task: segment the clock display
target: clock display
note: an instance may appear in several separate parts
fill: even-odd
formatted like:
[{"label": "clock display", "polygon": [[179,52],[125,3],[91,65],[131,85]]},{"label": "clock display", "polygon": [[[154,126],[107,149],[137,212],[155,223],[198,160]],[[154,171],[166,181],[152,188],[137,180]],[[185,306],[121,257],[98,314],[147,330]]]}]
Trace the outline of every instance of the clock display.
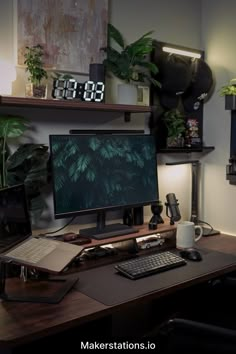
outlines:
[{"label": "clock display", "polygon": [[98,102],[103,102],[104,96],[105,86],[103,82],[96,82],[89,80],[84,83],[80,83],[73,79],[58,79],[53,81],[52,97],[58,99],[80,99],[87,102],[91,101]]}]

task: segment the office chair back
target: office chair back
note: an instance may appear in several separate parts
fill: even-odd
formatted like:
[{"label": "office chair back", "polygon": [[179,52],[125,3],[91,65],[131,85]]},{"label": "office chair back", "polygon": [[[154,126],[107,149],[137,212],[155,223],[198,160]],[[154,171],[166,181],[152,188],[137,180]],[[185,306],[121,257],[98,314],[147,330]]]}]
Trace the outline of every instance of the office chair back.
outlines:
[{"label": "office chair back", "polygon": [[160,345],[162,349],[161,353],[165,354],[169,353],[173,354],[178,353],[199,354],[203,353],[226,354],[236,353],[236,331],[209,324],[194,321],[180,318],[174,318],[165,323],[160,329],[159,334]]}]

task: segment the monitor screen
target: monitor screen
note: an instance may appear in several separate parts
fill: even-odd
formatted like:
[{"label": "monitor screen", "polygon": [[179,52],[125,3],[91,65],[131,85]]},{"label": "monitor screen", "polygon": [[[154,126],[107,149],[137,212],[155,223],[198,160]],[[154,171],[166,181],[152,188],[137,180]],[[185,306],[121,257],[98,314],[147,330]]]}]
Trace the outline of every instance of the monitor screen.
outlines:
[{"label": "monitor screen", "polygon": [[7,247],[12,246],[15,242],[23,240],[31,235],[31,227],[30,218],[28,213],[27,202],[26,198],[24,184],[4,188],[0,190],[0,251],[2,252]]},{"label": "monitor screen", "polygon": [[100,134],[56,135],[50,135],[50,144],[53,180],[54,210],[55,214],[55,218],[60,218],[82,214],[119,209],[129,207],[142,206],[154,203],[158,198],[157,171],[156,154],[154,138],[150,135],[123,134]]}]

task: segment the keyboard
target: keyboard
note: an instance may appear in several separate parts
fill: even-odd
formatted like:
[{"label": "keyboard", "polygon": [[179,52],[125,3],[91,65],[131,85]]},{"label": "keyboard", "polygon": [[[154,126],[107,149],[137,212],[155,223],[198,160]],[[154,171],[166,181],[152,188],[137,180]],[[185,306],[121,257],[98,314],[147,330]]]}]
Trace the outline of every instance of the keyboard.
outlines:
[{"label": "keyboard", "polygon": [[162,272],[171,269],[181,266],[185,265],[187,263],[184,259],[177,255],[169,251],[164,251],[164,252],[148,255],[122,262],[114,266],[116,270],[129,278],[134,280],[140,278],[156,273]]}]

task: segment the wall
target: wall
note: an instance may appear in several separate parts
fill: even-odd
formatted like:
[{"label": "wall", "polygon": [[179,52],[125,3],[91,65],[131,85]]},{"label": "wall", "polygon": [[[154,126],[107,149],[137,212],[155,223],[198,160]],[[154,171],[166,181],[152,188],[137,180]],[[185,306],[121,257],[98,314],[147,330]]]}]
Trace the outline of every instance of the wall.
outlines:
[{"label": "wall", "polygon": [[[110,0],[110,22],[120,29],[122,33],[128,41],[133,41],[146,32],[153,30],[154,32],[153,37],[159,40],[201,49],[201,33],[199,23],[201,23],[201,8],[200,3],[196,0],[151,0],[142,1],[140,0]],[[32,129],[28,134],[34,141],[48,144],[48,135],[52,133],[66,133],[71,129],[87,128],[106,129],[114,128],[123,129],[141,129],[146,128],[147,118],[138,116],[125,126],[122,118],[114,114],[110,120],[110,114],[106,113],[93,114],[89,113],[71,111],[69,112],[49,110],[26,109],[22,111],[16,108],[11,110],[11,113],[16,113],[29,117],[32,121]],[[178,171],[172,168],[160,165],[158,170],[159,176],[159,187],[161,200],[165,201],[165,195],[171,192],[175,192],[181,204],[183,218],[187,218],[189,215],[190,186],[189,175],[186,170]],[[8,57],[13,57],[12,2],[8,0],[2,0],[0,6],[0,53],[8,53]],[[52,208],[52,201],[51,196],[47,200],[48,208],[44,217],[46,225],[56,227],[62,223],[53,221]],[[15,92],[19,95],[23,95],[22,76],[24,74],[18,72],[18,85],[15,86]],[[82,223],[91,222],[94,220],[82,218],[78,220]],[[150,208],[146,208],[146,219],[149,220],[150,216]],[[9,113],[9,110],[1,108],[0,113]],[[159,157],[161,163],[163,158]]]},{"label": "wall", "polygon": [[234,38],[236,3],[232,0],[208,0],[206,1],[202,0],[202,35],[203,45],[206,49],[206,58],[214,73],[216,83],[214,93],[209,102],[205,105],[204,124],[204,136],[207,143],[215,146],[215,151],[206,156],[203,162],[204,171],[203,180],[204,187],[202,204],[203,217],[216,228],[224,232],[236,235],[235,201],[236,199],[236,186],[230,185],[226,178],[226,167],[230,154],[230,111],[224,110],[224,98],[219,96],[219,90],[221,86],[227,83],[230,79],[235,77],[236,69],[235,52],[236,54],[236,44]]},{"label": "wall", "polygon": [[2,0],[0,6],[0,10],[1,8],[0,15],[0,47],[1,59],[8,60],[13,60],[13,33],[14,29],[13,22],[13,1]]},{"label": "wall", "polygon": [[[111,21],[124,35],[128,43],[136,39],[144,33],[154,29],[153,38],[169,43],[173,43],[189,47],[201,49],[201,29],[199,25],[201,22],[201,4],[197,1],[193,0],[189,1],[185,0],[178,1],[172,0],[165,1],[161,0],[131,0],[127,1],[123,0],[112,0],[110,3],[110,17]],[[167,193],[175,192],[179,201],[182,219],[190,219],[191,182],[190,165],[174,166],[165,166],[164,163],[172,159],[170,156],[158,155],[158,162],[159,188],[161,201],[165,202]],[[175,159],[181,160],[188,156],[181,156],[176,154]]]}]

